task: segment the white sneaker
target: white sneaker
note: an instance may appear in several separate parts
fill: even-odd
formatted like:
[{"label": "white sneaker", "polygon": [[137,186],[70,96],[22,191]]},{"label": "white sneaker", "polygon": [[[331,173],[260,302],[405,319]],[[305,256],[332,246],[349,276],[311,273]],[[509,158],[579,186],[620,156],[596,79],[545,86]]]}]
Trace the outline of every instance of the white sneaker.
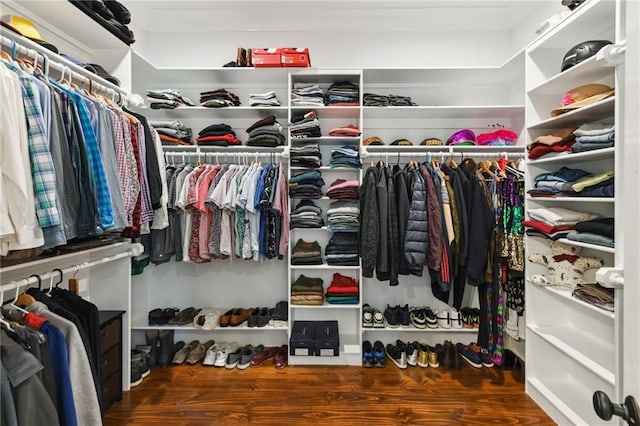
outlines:
[{"label": "white sneaker", "polygon": [[442,306],[437,308],[436,315],[438,323],[439,328],[443,328],[448,329],[452,328],[452,325],[450,313],[449,309],[446,307],[442,307]]},{"label": "white sneaker", "polygon": [[222,342],[220,344],[216,343],[208,349],[205,355],[205,357],[203,361],[203,365],[212,366],[215,364],[216,356],[218,351],[220,350],[221,346],[226,345],[224,344],[226,343]]},{"label": "white sneaker", "polygon": [[463,324],[462,317],[461,313],[453,307],[449,307],[450,320],[452,325],[453,330],[454,329],[461,329],[463,328]]},{"label": "white sneaker", "polygon": [[217,351],[214,366],[219,367],[225,367],[227,360],[228,355],[236,351],[240,346],[237,342],[230,342],[232,343],[227,343],[221,346],[219,350]]}]

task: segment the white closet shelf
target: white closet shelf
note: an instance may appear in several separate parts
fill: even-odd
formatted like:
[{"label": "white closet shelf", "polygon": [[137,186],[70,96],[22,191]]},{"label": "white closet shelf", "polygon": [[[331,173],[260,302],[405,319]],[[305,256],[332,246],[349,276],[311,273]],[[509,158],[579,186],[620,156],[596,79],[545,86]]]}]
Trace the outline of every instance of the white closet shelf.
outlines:
[{"label": "white closet shelf", "polygon": [[219,117],[224,118],[259,118],[266,115],[275,115],[279,118],[286,118],[288,109],[285,107],[262,107],[240,106],[217,108],[213,108],[198,106],[192,106],[179,107],[172,109],[154,109],[144,106],[137,109],[142,113],[149,116],[158,115],[166,115],[195,118],[215,118]]},{"label": "white closet shelf", "polygon": [[293,303],[290,303],[290,307],[294,309],[310,309],[314,310],[321,309],[328,309],[332,310],[335,309],[348,310],[359,309],[361,304],[351,304],[347,305],[339,304],[329,304],[325,302],[323,305],[297,305]]},{"label": "white closet shelf", "polygon": [[594,34],[600,34],[612,27],[615,19],[615,2],[608,0],[590,0],[576,9],[562,22],[540,37],[527,48],[532,52],[540,48],[561,49],[564,51],[569,47],[585,40],[592,40]]},{"label": "white closet shelf", "polygon": [[251,332],[270,331],[287,331],[289,327],[276,327],[268,325],[264,327],[248,327],[246,322],[238,326],[232,327],[233,326],[223,327],[217,326],[211,330],[206,330],[189,325],[182,326],[176,325],[154,325],[150,326],[144,322],[132,323],[132,330],[165,330],[188,331],[194,331],[206,333],[206,332],[233,331]]},{"label": "white closet shelf", "polygon": [[361,169],[349,168],[332,168],[328,166],[322,166],[318,168],[312,168],[298,167],[294,166],[289,168],[292,171],[311,171],[318,170],[324,173],[349,173],[360,172]]},{"label": "white closet shelf", "polygon": [[527,128],[530,130],[537,129],[554,129],[566,127],[578,126],[587,122],[614,116],[615,99],[615,95],[590,105],[541,121]]},{"label": "white closet shelf", "polygon": [[399,68],[395,67],[376,67],[363,69],[364,80],[373,87],[366,90],[376,93],[375,89],[383,84],[388,87],[390,81],[395,86],[405,84],[413,87],[445,85],[450,85],[455,81],[457,85],[468,86],[480,85],[484,87],[489,86],[495,86],[503,88],[511,82],[515,81],[519,77],[513,69],[517,62],[522,61],[522,56],[516,54],[502,66],[495,67],[491,66],[446,67],[432,67],[428,68],[420,67]]},{"label": "white closet shelf", "polygon": [[[527,379],[528,388],[527,392],[530,394],[537,394],[553,405],[553,409],[558,410],[565,419],[572,424],[579,425],[587,425],[589,423],[574,411],[566,402],[569,397],[573,401],[580,401],[583,405],[585,401],[590,402],[592,398],[592,393],[587,389],[583,387],[576,387],[574,382],[563,380],[545,381],[549,386],[543,384],[541,380],[534,378]],[[533,400],[539,403],[540,399],[534,397]],[[552,418],[558,421],[557,416]]]},{"label": "white closet shelf", "polygon": [[558,202],[591,203],[614,203],[616,198],[610,197],[535,197],[527,196],[526,200],[534,202]]},{"label": "white closet shelf", "polygon": [[187,146],[177,145],[163,145],[163,150],[172,151],[197,151],[222,154],[229,153],[245,152],[266,153],[280,153],[285,150],[285,146],[273,147],[261,147],[241,145],[237,146],[229,146],[225,147],[221,146],[191,145]]},{"label": "white closet shelf", "polygon": [[587,333],[574,327],[561,325],[545,326],[540,326],[533,324],[528,324],[527,328],[545,341],[553,346],[597,375],[611,385],[615,384],[614,364],[615,356],[615,349],[613,342],[609,342]]},{"label": "white closet shelf", "polygon": [[448,328],[430,328],[420,329],[413,326],[407,327],[400,327],[390,327],[379,328],[371,327],[362,327],[362,332],[383,332],[400,333],[404,332],[423,333],[477,333],[479,329],[475,328],[464,328],[460,329]]},{"label": "white closet shelf", "polygon": [[322,136],[320,137],[316,137],[300,138],[290,137],[290,141],[292,145],[303,145],[313,143],[319,143],[323,145],[335,144],[338,145],[359,145],[362,137],[351,137],[329,136]]},{"label": "white closet shelf", "polygon": [[[353,119],[358,120],[360,115],[361,107],[359,106],[338,106],[334,107],[326,106],[307,106],[303,107],[293,106],[290,109],[292,114],[299,112],[307,111],[311,110],[316,111],[321,122],[323,118],[336,119]],[[351,124],[357,124],[356,122]]]},{"label": "white closet shelf", "polygon": [[575,241],[566,238],[562,238],[557,240],[558,241],[569,245],[586,248],[606,253],[615,253],[615,248],[598,245],[586,243],[585,242]]},{"label": "white closet shelf", "polygon": [[613,321],[615,318],[615,313],[610,311],[605,310],[583,301],[576,298],[571,295],[571,291],[569,289],[564,287],[547,286],[541,288],[551,293],[556,297],[562,298],[573,304],[575,304],[581,307],[601,316],[606,319]]},{"label": "white closet shelf", "polygon": [[576,86],[576,80],[586,80],[595,81],[603,78],[609,75],[613,75],[613,68],[604,66],[596,61],[596,56],[593,56],[588,59],[554,76],[526,92],[531,96],[542,95],[552,95],[556,96],[569,90]]},{"label": "white closet shelf", "polygon": [[291,365],[361,365],[361,347],[359,341],[359,336],[355,334],[347,334],[339,333],[340,345],[338,356],[301,356],[289,355],[288,360]]},{"label": "white closet shelf", "polygon": [[323,264],[321,265],[295,265],[291,264],[290,267],[291,269],[312,270],[350,270],[359,269],[361,266],[339,266]]},{"label": "white closet shelf", "polygon": [[397,119],[410,119],[421,118],[438,119],[451,118],[460,119],[483,118],[512,118],[520,116],[524,113],[524,105],[468,105],[454,106],[445,105],[441,106],[391,106],[383,107],[367,106],[363,107],[364,119],[378,119],[382,118]]},{"label": "white closet shelf", "polygon": [[292,228],[291,231],[300,231],[304,232],[317,231],[328,231],[328,227],[326,226],[321,226],[323,227],[315,228]]},{"label": "white closet shelf", "polygon": [[555,155],[527,161],[527,165],[542,165],[556,163],[563,163],[583,161],[594,161],[609,158],[613,158],[615,151],[615,147],[577,153],[567,153]]}]

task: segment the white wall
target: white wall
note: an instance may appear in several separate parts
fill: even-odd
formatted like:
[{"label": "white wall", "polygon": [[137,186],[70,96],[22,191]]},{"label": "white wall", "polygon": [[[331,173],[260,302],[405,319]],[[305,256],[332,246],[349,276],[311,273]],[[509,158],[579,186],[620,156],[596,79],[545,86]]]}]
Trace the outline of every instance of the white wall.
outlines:
[{"label": "white wall", "polygon": [[310,49],[312,66],[321,68],[404,67],[492,66],[502,64],[512,53],[510,37],[505,37],[504,32],[385,32],[382,28],[380,31],[327,33],[323,32],[212,32],[208,34],[172,34],[148,33],[146,37],[146,48],[136,45],[135,49],[157,66],[166,67],[196,66],[207,67],[217,67],[236,58],[237,47],[306,47]]}]

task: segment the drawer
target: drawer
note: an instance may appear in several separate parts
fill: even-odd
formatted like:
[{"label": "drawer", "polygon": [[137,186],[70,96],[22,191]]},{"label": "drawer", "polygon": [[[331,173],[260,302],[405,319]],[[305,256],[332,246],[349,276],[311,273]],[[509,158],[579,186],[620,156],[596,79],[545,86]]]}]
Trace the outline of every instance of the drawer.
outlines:
[{"label": "drawer", "polygon": [[116,345],[105,354],[103,354],[102,359],[102,378],[108,377],[115,372],[121,370],[121,349],[120,345]]},{"label": "drawer", "polygon": [[123,399],[122,398],[121,373],[119,372],[110,377],[103,383],[102,390],[103,399],[105,410],[111,406],[114,401]]},{"label": "drawer", "polygon": [[107,351],[112,347],[120,342],[121,328],[121,319],[118,318],[100,330],[100,335],[101,353],[103,354]]}]

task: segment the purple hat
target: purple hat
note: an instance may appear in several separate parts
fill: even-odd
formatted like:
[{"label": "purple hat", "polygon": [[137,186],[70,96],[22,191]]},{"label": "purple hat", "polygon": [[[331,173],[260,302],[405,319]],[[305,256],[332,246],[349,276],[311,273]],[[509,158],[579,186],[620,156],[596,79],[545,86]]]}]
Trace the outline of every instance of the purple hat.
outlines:
[{"label": "purple hat", "polygon": [[476,139],[475,135],[473,131],[469,129],[464,129],[456,132],[450,136],[447,140],[446,145],[475,145],[475,141]]}]

